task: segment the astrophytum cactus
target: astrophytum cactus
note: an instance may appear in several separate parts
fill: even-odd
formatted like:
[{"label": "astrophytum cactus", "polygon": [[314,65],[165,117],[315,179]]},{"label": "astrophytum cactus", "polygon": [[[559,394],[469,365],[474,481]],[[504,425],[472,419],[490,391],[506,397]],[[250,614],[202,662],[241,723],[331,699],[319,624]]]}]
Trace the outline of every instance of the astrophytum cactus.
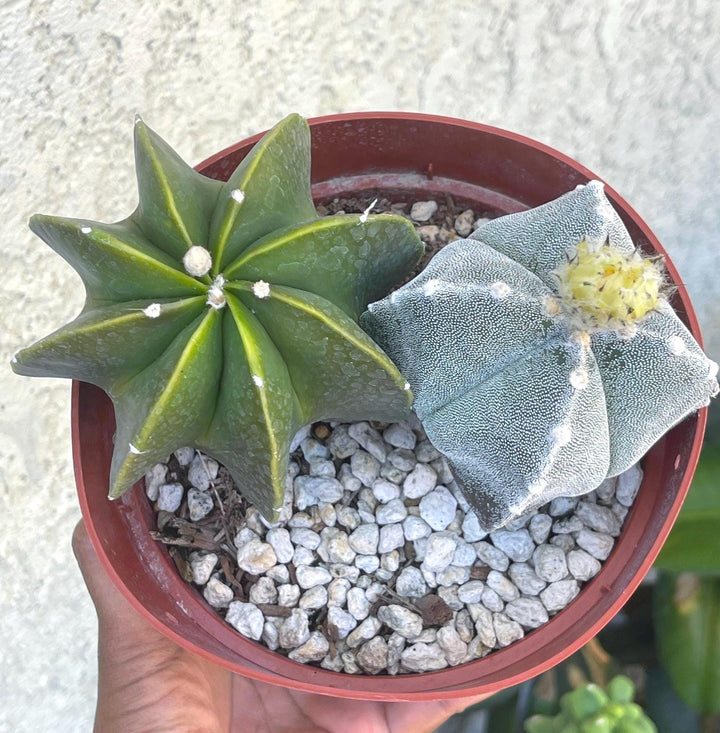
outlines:
[{"label": "astrophytum cactus", "polygon": [[370,305],[360,323],[387,352],[410,383],[415,396],[414,407],[432,443],[449,459],[453,472],[485,529],[492,529],[558,496],[574,496],[593,491],[606,477],[617,475],[635,463],[664,432],[717,394],[717,365],[708,360],[668,303],[661,261],[641,256],[598,181],[594,181],[542,206],[487,222],[468,239],[455,241],[442,250],[419,276],[381,301]]},{"label": "astrophytum cactus", "polygon": [[117,426],[108,493],[117,498],[156,463],[184,445],[195,446],[225,464],[245,496],[270,520],[282,503],[290,442],[299,427],[319,419],[396,421],[407,415],[412,397],[404,377],[356,323],[369,300],[381,297],[413,269],[423,250],[413,226],[398,216],[364,214],[318,218],[310,190],[310,131],[305,119],[292,114],[267,133],[224,184],[196,172],[138,118],[134,129],[139,205],[130,217],[115,224],[35,215],[29,226],[80,273],[87,291],[84,309],[74,321],[16,355],[12,368],[23,375],[69,377],[101,386],[114,401]]}]

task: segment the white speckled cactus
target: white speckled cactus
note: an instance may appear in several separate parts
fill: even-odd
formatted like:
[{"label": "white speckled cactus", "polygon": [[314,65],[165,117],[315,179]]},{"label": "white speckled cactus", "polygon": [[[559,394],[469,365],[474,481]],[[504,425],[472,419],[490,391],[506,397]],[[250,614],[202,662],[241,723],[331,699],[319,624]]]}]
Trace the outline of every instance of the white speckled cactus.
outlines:
[{"label": "white speckled cactus", "polygon": [[601,182],[593,181],[541,207],[489,221],[466,239],[453,242],[436,255],[424,272],[387,298],[369,306],[360,323],[387,352],[410,383],[415,396],[414,407],[433,444],[449,459],[454,473],[486,530],[555,498],[584,494],[635,463],[664,432],[717,395],[717,365],[709,361],[666,301],[660,262],[639,255],[618,215],[606,199]]}]

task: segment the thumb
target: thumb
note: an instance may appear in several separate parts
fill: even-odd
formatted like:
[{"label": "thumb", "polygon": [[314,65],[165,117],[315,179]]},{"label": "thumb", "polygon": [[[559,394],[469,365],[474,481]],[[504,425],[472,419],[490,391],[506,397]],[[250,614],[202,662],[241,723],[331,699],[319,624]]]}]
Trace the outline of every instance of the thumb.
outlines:
[{"label": "thumb", "polygon": [[96,610],[101,628],[112,629],[124,629],[126,633],[132,628],[139,630],[147,625],[114,584],[101,562],[92,543],[83,520],[79,521],[74,530],[72,538],[72,547],[84,580]]}]

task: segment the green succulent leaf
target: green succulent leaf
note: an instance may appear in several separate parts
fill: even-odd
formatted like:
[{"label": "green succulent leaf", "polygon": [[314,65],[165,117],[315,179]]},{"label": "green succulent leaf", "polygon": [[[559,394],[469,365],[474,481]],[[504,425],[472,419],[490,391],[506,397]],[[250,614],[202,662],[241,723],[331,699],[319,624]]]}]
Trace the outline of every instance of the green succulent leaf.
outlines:
[{"label": "green succulent leaf", "polygon": [[205,293],[206,287],[182,270],[182,262],[176,260],[148,240],[136,224],[130,219],[114,224],[105,224],[89,221],[41,215],[34,215],[30,220],[30,228],[69,263],[79,274],[85,286],[87,299],[92,302],[121,302],[129,300],[191,296]]},{"label": "green succulent leaf", "polygon": [[135,150],[139,197],[139,205],[133,217],[150,240],[167,253],[181,260],[187,250],[194,244],[206,246],[208,238],[209,220],[223,184],[199,174],[184,162],[173,149],[138,117],[135,124]]},{"label": "green succulent leaf", "polygon": [[658,656],[680,698],[694,710],[705,715],[720,714],[720,578],[702,577],[689,573],[676,574],[662,572],[655,587],[654,618]]},{"label": "green succulent leaf", "polygon": [[132,216],[114,225],[44,216],[33,216],[30,226],[80,273],[86,288],[86,307],[74,321],[16,355],[12,368],[25,375],[70,377],[96,383],[107,391],[115,405],[117,427],[109,493],[116,498],[167,454],[184,445],[196,446],[225,464],[248,499],[270,519],[282,503],[290,442],[297,429],[314,419],[397,420],[407,416],[412,398],[404,378],[380,348],[358,327],[357,318],[371,298],[380,297],[411,270],[422,254],[422,245],[412,226],[401,217],[365,215],[318,219],[310,194],[310,135],[306,121],[292,114],[267,133],[224,184],[199,175],[139,119],[134,129],[140,203]]},{"label": "green succulent leaf", "polygon": [[[405,272],[411,269],[416,261],[415,249],[407,245],[415,240],[415,232],[411,223],[399,217],[386,215],[345,215],[312,221],[301,227],[291,226],[260,239],[245,251],[226,271],[228,278],[255,281],[274,277],[275,284],[308,290],[332,302],[356,321],[369,301],[384,296]],[[387,242],[395,242],[397,246],[388,251]]]},{"label": "green succulent leaf", "polygon": [[[141,371],[160,356],[184,328],[197,319],[205,308],[205,297],[200,296],[174,301],[130,301],[85,311],[69,324],[19,353],[14,367],[16,372],[28,376],[43,376],[51,373],[57,377],[73,378],[95,384],[106,390]],[[147,308],[157,310],[159,314],[154,319],[146,316]]]},{"label": "green succulent leaf", "polygon": [[305,119],[292,113],[270,130],[241,163],[222,187],[212,218],[208,248],[213,256],[214,274],[221,272],[237,258],[247,247],[273,231],[317,218],[310,190],[310,130]]}]

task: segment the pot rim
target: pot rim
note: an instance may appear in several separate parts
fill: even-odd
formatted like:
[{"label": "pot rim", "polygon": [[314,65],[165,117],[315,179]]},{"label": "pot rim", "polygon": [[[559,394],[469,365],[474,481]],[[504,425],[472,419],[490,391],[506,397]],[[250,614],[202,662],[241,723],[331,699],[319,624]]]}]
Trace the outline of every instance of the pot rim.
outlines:
[{"label": "pot rim", "polygon": [[[136,596],[117,572],[100,536],[90,509],[83,468],[83,442],[81,438],[81,401],[88,390],[97,389],[73,380],[72,395],[72,423],[73,455],[79,500],[89,535],[103,566],[115,585],[135,609],[159,631],[183,648],[233,672],[259,681],[303,691],[367,700],[433,700],[459,698],[481,693],[492,693],[528,679],[552,667],[576,651],[599,632],[621,608],[640,583],[655,559],[676,518],[688,489],[700,452],[707,415],[707,407],[688,419],[696,421],[686,469],[660,529],[639,565],[603,614],[575,636],[571,643],[561,646],[549,654],[532,652],[532,638],[559,619],[570,618],[581,599],[608,593],[617,582],[626,560],[636,553],[622,541],[626,526],[616,542],[614,550],[595,579],[587,583],[573,602],[544,625],[514,644],[475,661],[433,672],[377,676],[340,673],[300,664],[243,637],[233,630],[246,665],[220,657],[183,636],[153,614]],[[310,118],[311,130],[327,124],[397,120],[424,123],[434,123],[491,134],[529,147],[553,157],[588,179],[598,178],[594,173],[559,151],[522,135],[479,123],[450,117],[403,112],[357,112]],[[618,210],[628,216],[659,255],[666,255],[663,247],[634,209],[606,183],[607,196]],[[677,295],[683,307],[685,322],[698,343],[702,344],[698,323],[686,290],[672,262],[666,259],[668,273],[677,287]],[[669,464],[662,438],[648,454],[644,484],[651,478],[659,478],[661,466]],[[261,132],[226,148],[201,162],[195,168],[202,172],[240,149],[257,142],[262,136]],[[525,649],[530,652],[527,665],[512,675],[504,674],[501,659]],[[478,666],[499,668],[498,678],[473,687],[473,672]],[[287,677],[282,671],[289,664],[301,668],[297,673],[302,679]],[[604,579],[603,574],[608,564],[613,566],[615,575]],[[583,620],[582,616],[569,627],[575,629]],[[217,615],[218,622],[229,629],[224,619]],[[540,644],[541,653],[547,648]]]}]

